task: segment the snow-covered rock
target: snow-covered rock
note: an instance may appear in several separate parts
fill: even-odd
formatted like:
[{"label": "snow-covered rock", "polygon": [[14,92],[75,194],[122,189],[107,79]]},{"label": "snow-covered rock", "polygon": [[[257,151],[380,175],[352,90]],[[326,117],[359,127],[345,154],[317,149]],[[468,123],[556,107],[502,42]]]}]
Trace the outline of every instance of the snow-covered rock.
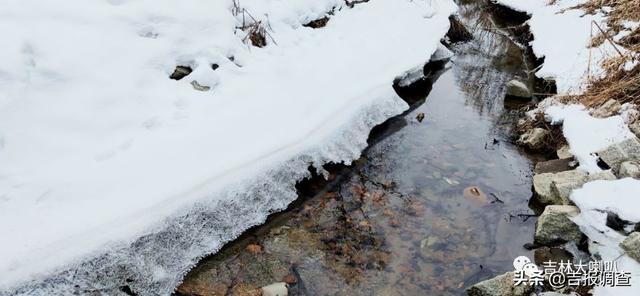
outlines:
[{"label": "snow-covered rock", "polygon": [[597,154],[604,163],[605,163],[615,171],[618,172],[622,163],[628,161],[640,161],[640,139],[634,137],[621,142],[610,146],[602,150],[597,152]]},{"label": "snow-covered rock", "polygon": [[533,180],[533,185],[535,196],[539,201],[541,203],[547,205],[571,205],[570,195],[573,190],[579,188],[588,182],[596,180],[615,180],[615,177],[611,171],[603,171],[590,174],[581,170],[568,170],[554,173],[543,173],[534,175]]},{"label": "snow-covered rock", "polygon": [[562,204],[568,204],[570,199],[569,198],[572,191],[584,185],[585,183],[596,180],[615,180],[616,177],[610,170],[588,174],[582,171],[577,170],[572,173],[562,174],[563,178],[555,178],[551,184],[551,192],[556,198],[562,201]]},{"label": "snow-covered rock", "polygon": [[556,104],[548,106],[543,109],[547,120],[554,124],[562,124],[563,134],[569,144],[571,153],[576,157],[580,164],[579,168],[586,171],[593,172],[602,171],[597,164],[598,160],[596,153],[610,146],[627,140],[637,138],[631,132],[621,116],[613,116],[606,118],[596,118],[591,116],[584,106],[580,105],[560,105]]}]

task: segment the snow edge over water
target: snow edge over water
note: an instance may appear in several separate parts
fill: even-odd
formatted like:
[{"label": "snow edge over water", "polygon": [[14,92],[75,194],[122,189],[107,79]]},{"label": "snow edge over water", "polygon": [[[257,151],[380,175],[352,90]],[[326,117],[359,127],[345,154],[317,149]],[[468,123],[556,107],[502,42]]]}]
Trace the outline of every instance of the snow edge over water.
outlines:
[{"label": "snow edge over water", "polygon": [[244,187],[230,186],[221,192],[212,194],[181,214],[166,219],[149,234],[139,238],[133,242],[111,246],[88,259],[51,274],[32,279],[1,295],[49,295],[98,293],[111,295],[121,293],[121,288],[127,286],[138,295],[158,295],[171,293],[180,282],[182,278],[200,259],[221,249],[224,244],[236,238],[249,228],[264,222],[269,214],[283,210],[297,198],[295,186],[297,182],[310,175],[308,168],[312,165],[317,168],[327,163],[348,163],[360,157],[361,151],[366,148],[369,133],[372,128],[408,109],[408,105],[392,91],[391,81],[387,92],[359,111],[351,120],[353,124],[339,129],[319,147],[307,151],[275,167],[266,170],[253,179],[243,181]]}]

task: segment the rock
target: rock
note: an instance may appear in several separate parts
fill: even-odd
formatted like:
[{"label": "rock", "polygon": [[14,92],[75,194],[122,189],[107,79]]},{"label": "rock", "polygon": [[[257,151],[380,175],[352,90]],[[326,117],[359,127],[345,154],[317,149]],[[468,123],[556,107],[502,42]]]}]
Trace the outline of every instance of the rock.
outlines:
[{"label": "rock", "polygon": [[626,161],[620,164],[618,175],[621,178],[631,177],[632,178],[640,178],[640,161],[635,160],[637,161]]},{"label": "rock", "polygon": [[424,119],[425,117],[425,113],[421,112],[422,113],[418,113],[416,117],[416,120],[421,123]]},{"label": "rock", "polygon": [[450,26],[446,36],[451,43],[465,42],[473,39],[473,35],[459,19],[454,14],[449,17]]},{"label": "rock", "polygon": [[549,173],[555,173],[565,171],[573,170],[577,166],[577,162],[571,157],[571,158],[558,159],[541,162],[538,162],[535,167],[534,171],[536,174]]},{"label": "rock", "polygon": [[638,120],[634,123],[629,125],[629,129],[638,137],[640,138],[640,120]]},{"label": "rock", "polygon": [[545,205],[552,204],[561,204],[561,202],[558,202],[556,197],[551,191],[551,184],[553,180],[555,174],[551,173],[544,173],[542,174],[535,174],[533,178],[533,182],[534,196],[540,203]]},{"label": "rock", "polygon": [[569,197],[573,190],[579,188],[586,182],[587,178],[587,173],[582,171],[576,170],[561,172],[556,175],[550,185],[552,194],[556,199],[556,204],[565,205],[571,204]]},{"label": "rock", "polygon": [[618,217],[620,216],[613,212],[607,212],[606,225],[608,227],[612,229],[620,232],[624,232],[626,226],[631,224],[631,222]]},{"label": "rock", "polygon": [[295,285],[297,283],[297,279],[294,275],[290,274],[289,274],[284,277],[283,278],[283,282],[284,282],[289,285]]},{"label": "rock", "polygon": [[587,175],[585,172],[575,170],[570,173],[560,174],[563,178],[555,178],[551,184],[551,192],[563,205],[571,204],[569,197],[572,191],[581,187],[586,183],[597,180],[616,180],[615,175],[609,170]]},{"label": "rock", "polygon": [[482,204],[488,204],[490,203],[489,199],[485,193],[478,187],[474,186],[472,186],[464,189],[463,194],[464,197],[479,203]]},{"label": "rock", "polygon": [[187,66],[177,66],[174,71],[170,76],[170,79],[179,80],[185,77],[191,73],[193,71],[191,67]]},{"label": "rock", "polygon": [[567,262],[565,261],[573,262],[573,255],[565,249],[554,247],[543,247],[535,249],[534,254],[534,262],[538,265],[542,265],[546,262],[550,261],[555,262]]},{"label": "rock", "polygon": [[[262,294],[260,289],[252,286],[245,283],[241,283],[236,285],[232,287],[231,293],[226,293],[228,294],[236,296],[259,296]],[[218,295],[216,294],[204,294],[207,295]],[[201,294],[197,294],[195,295],[199,295]],[[225,295],[227,294],[222,294]]]},{"label": "rock", "polygon": [[[598,180],[615,180],[616,178],[611,171],[605,171],[589,175],[585,172],[577,170],[570,170],[553,173],[541,173],[534,175],[533,179],[534,195],[538,200],[540,204],[547,205],[571,205],[572,203],[569,198],[572,191],[582,186],[587,182]],[[536,171],[543,171],[543,168],[536,167]]]},{"label": "rock", "polygon": [[632,232],[626,239],[620,243],[620,247],[625,251],[628,256],[639,262],[640,262],[640,232]]},{"label": "rock", "polygon": [[551,134],[547,130],[540,128],[535,128],[529,131],[528,131],[521,135],[518,141],[518,144],[522,145],[531,149],[535,150],[539,149],[543,147],[547,138]]},{"label": "rock", "polygon": [[262,247],[260,245],[256,244],[248,244],[245,249],[250,253],[255,254],[261,253],[262,251]]},{"label": "rock", "polygon": [[512,296],[520,296],[529,295],[533,290],[534,286],[523,284],[515,286],[514,277],[514,272],[508,272],[504,274],[478,283],[467,289],[467,294],[470,296],[501,296],[505,295]]},{"label": "rock", "polygon": [[604,118],[612,116],[618,114],[622,106],[617,100],[611,99],[610,99],[602,105],[590,112],[593,117]]},{"label": "rock", "polygon": [[285,282],[277,282],[279,283],[274,283],[270,285],[263,287],[262,288],[262,295],[265,296],[287,296],[288,292],[287,286]]},{"label": "rock", "polygon": [[575,156],[570,152],[570,148],[568,145],[564,145],[558,150],[557,151],[557,155],[559,159],[562,159],[571,158]]},{"label": "rock", "polygon": [[202,91],[207,91],[211,89],[211,87],[209,86],[199,84],[196,80],[193,80],[191,83],[191,84],[195,90]]},{"label": "rock", "polygon": [[507,97],[524,98],[531,98],[532,96],[531,92],[527,86],[527,85],[517,80],[512,80],[507,83],[507,91],[506,93]]},{"label": "rock", "polygon": [[558,243],[571,242],[581,243],[583,235],[579,228],[570,218],[577,216],[580,212],[578,208],[574,206],[558,205],[551,205],[546,207],[544,211],[537,221],[534,238],[535,242],[542,245],[553,245]]},{"label": "rock", "polygon": [[572,190],[581,187],[588,179],[589,181],[587,173],[577,170],[572,170],[553,173],[545,173],[533,175],[533,184],[535,196],[541,204],[548,205],[568,205],[572,204],[569,198],[569,196]]},{"label": "rock", "polygon": [[612,145],[597,153],[601,160],[605,163],[616,172],[619,172],[620,164],[626,161],[635,160],[640,160],[640,142],[637,137],[636,138],[628,139],[617,144]]}]

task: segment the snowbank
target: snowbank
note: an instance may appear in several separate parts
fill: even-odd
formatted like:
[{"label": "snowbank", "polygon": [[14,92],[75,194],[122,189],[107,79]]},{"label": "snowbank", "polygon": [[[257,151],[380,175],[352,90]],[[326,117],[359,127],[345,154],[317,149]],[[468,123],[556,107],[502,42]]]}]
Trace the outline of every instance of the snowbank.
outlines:
[{"label": "snowbank", "polygon": [[563,133],[569,145],[571,154],[573,154],[580,163],[579,169],[591,172],[601,171],[597,164],[598,157],[595,153],[604,149],[613,144],[619,143],[627,139],[636,137],[629,129],[623,117],[618,115],[605,118],[596,118],[591,116],[584,106],[580,105],[552,105],[545,108],[545,115],[547,120],[554,124],[563,124]]},{"label": "snowbank", "polygon": [[589,246],[591,254],[598,254],[605,261],[616,261],[619,271],[630,272],[632,277],[630,287],[594,287],[594,295],[640,295],[640,263],[626,255],[619,245],[626,237],[606,226],[607,211],[616,213],[623,219],[633,222],[640,222],[640,198],[638,194],[640,190],[640,180],[628,178],[614,181],[594,181],[586,184],[581,188],[573,191],[570,198],[580,208],[581,212],[574,220],[591,241]]},{"label": "snowbank", "polygon": [[[10,0],[0,3],[0,34],[4,39],[0,63],[0,235],[6,243],[0,246],[0,294],[52,295],[99,290],[111,294],[125,284],[141,295],[168,293],[197,259],[219,248],[247,228],[262,222],[269,213],[282,209],[296,197],[294,183],[306,175],[309,163],[318,167],[327,162],[349,162],[359,156],[371,128],[408,107],[392,90],[393,79],[429,59],[448,28],[448,17],[456,8],[452,1],[377,0],[342,10],[342,1],[245,0],[240,2],[252,15],[272,27],[270,45],[259,50],[242,43],[243,32],[235,30],[242,18],[232,14],[232,1],[111,0],[107,1],[68,0],[63,3],[39,0]],[[322,16],[334,6],[339,9],[325,28],[314,30],[300,25]],[[178,82],[168,78],[176,65],[189,65],[194,72]],[[212,89],[204,92],[194,90],[190,83],[194,80]]]},{"label": "snowbank", "polygon": [[[498,3],[522,12],[526,12],[532,16],[528,23],[535,38],[531,43],[534,54],[538,57],[544,57],[544,65],[535,73],[538,77],[555,79],[559,94],[580,94],[584,89],[585,79],[590,75],[596,77],[604,73],[598,63],[606,57],[617,54],[611,44],[606,42],[598,48],[588,49],[592,37],[592,22],[594,21],[604,29],[607,29],[602,15],[589,15],[580,10],[570,8],[585,2],[584,0],[559,0],[550,6],[548,0],[494,0]],[[593,32],[597,32],[597,28],[593,26]]]}]

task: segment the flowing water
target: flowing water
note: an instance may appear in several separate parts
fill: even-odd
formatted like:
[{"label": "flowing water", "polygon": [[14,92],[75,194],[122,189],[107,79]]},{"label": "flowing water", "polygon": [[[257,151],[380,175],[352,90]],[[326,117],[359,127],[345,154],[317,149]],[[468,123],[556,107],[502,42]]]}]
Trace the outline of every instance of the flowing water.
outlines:
[{"label": "flowing water", "polygon": [[[532,254],[522,246],[532,240],[535,219],[527,205],[531,192],[531,160],[508,141],[514,116],[504,106],[505,83],[515,77],[531,83],[522,48],[512,41],[481,3],[461,3],[461,18],[474,32],[475,40],[452,46],[456,56],[435,82],[430,92],[426,88],[411,111],[388,122],[373,133],[371,145],[351,167],[333,167],[329,182],[312,182],[300,187],[301,198],[285,212],[275,215],[264,225],[251,230],[216,254],[205,259],[188,274],[176,293],[184,295],[260,295],[256,288],[283,280],[296,283],[289,286],[289,295],[458,295],[475,282],[512,270],[513,258]],[[422,112],[425,118],[420,122],[417,118]]]}]

